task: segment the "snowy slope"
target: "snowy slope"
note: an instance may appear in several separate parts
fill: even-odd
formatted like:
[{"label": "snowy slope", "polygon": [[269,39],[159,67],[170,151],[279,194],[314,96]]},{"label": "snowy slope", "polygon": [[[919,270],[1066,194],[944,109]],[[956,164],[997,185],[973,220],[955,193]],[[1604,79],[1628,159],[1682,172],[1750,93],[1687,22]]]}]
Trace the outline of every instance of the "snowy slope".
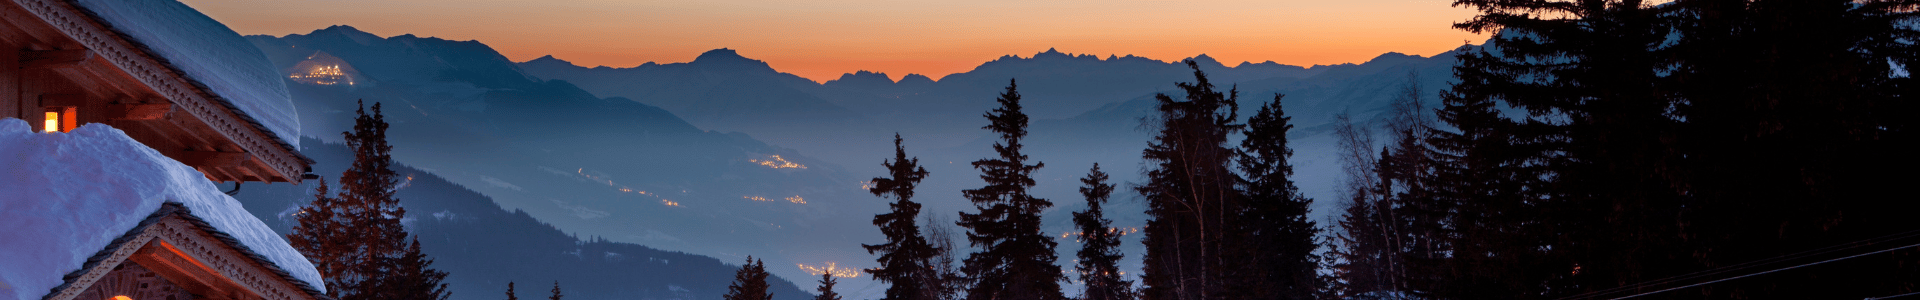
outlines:
[{"label": "snowy slope", "polygon": [[0,192],[0,242],[0,284],[0,300],[37,300],[62,283],[62,277],[80,268],[87,259],[133,228],[167,202],[182,203],[190,212],[317,291],[324,288],[316,269],[278,234],[243,209],[240,203],[223,193],[201,173],[130,138],[120,130],[101,124],[87,124],[67,133],[34,133],[25,121],[9,118],[0,120]]},{"label": "snowy slope", "polygon": [[149,1],[145,0],[77,0],[76,4],[88,10],[114,30],[125,35],[209,90],[270,130],[283,141],[298,148],[300,124],[282,78],[262,52],[233,30],[186,5],[172,0]]}]

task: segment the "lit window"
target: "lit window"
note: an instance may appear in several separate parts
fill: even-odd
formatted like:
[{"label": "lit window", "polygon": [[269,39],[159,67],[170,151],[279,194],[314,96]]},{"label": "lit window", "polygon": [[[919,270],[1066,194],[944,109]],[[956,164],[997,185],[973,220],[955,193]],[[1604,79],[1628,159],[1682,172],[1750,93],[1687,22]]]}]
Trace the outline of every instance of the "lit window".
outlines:
[{"label": "lit window", "polygon": [[[45,119],[43,132],[54,132],[59,130],[61,121],[60,112],[53,112],[45,112]],[[114,299],[117,300],[126,300],[124,299]]]}]

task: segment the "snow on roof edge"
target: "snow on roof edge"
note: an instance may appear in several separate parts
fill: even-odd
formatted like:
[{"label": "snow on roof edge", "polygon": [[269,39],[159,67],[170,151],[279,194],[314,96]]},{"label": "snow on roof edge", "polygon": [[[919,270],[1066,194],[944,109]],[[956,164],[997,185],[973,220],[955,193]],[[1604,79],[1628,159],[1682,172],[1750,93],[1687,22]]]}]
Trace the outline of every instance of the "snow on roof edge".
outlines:
[{"label": "snow on roof edge", "polygon": [[0,228],[26,230],[0,230],[0,266],[0,284],[0,300],[38,300],[50,290],[64,284],[63,276],[81,268],[90,258],[170,202],[178,203],[209,230],[266,264],[282,270],[292,282],[320,292],[325,286],[313,265],[282,238],[194,169],[171,159],[105,124],[88,124],[67,133],[34,133],[25,121],[9,118],[0,120],[0,189],[9,192],[0,194]]},{"label": "snow on roof edge", "polygon": [[298,117],[283,78],[267,59],[264,53],[227,26],[178,1],[168,0],[68,0],[88,15],[188,80],[197,88],[206,91],[221,104],[255,127],[275,136],[283,147],[297,154],[300,127]]}]

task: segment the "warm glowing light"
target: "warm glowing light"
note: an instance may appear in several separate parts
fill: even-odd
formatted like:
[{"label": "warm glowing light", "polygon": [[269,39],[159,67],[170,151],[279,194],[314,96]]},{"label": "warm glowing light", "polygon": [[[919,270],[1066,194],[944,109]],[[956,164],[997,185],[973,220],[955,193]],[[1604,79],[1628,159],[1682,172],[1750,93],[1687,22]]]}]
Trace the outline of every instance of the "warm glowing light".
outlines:
[{"label": "warm glowing light", "polygon": [[112,300],[132,300],[132,298],[128,296],[122,295],[117,295],[112,298]]},{"label": "warm glowing light", "polygon": [[770,160],[763,160],[751,159],[748,161],[776,169],[792,168],[803,169],[807,169],[807,166],[785,160],[779,155],[770,155]]},{"label": "warm glowing light", "polygon": [[771,200],[758,196],[745,196],[742,198],[755,201],[771,201]]},{"label": "warm glowing light", "polygon": [[44,128],[43,132],[54,132],[59,130],[60,120],[60,116],[58,112],[45,112]]},{"label": "warm glowing light", "polygon": [[850,278],[855,278],[859,276],[858,271],[850,268],[838,268],[836,262],[828,262],[823,266],[812,266],[804,264],[797,264],[798,267],[809,274],[814,275],[831,274],[835,277]]},{"label": "warm glowing light", "polygon": [[875,183],[872,181],[864,181],[862,182],[861,183],[861,189],[864,190],[870,190],[875,187],[876,187]]},{"label": "warm glowing light", "polygon": [[291,79],[298,82],[323,85],[335,85],[339,84],[354,85],[354,82],[351,76],[342,71],[339,65],[317,65],[312,68],[304,72],[293,73],[288,76]]},{"label": "warm glowing light", "polygon": [[681,205],[677,202],[663,199],[663,204],[667,206],[674,207],[678,207]]},{"label": "warm glowing light", "polygon": [[[1124,236],[1128,234],[1141,232],[1139,227],[1129,227],[1127,228],[1109,228],[1109,232],[1114,234],[1117,236]],[[1073,237],[1078,241],[1083,234],[1084,233],[1077,231],[1063,232],[1059,238],[1066,238]]]},{"label": "warm glowing light", "polygon": [[797,195],[793,196],[784,198],[786,200],[793,203],[800,204],[806,204],[807,202],[801,197]]},{"label": "warm glowing light", "polygon": [[604,183],[611,187],[615,187],[619,192],[628,193],[634,193],[642,195],[657,196],[649,193],[649,192],[641,190],[636,190],[626,186],[617,185],[616,183],[610,180],[600,178],[593,175],[584,173],[584,168],[580,168],[576,170],[576,174],[598,183]]}]

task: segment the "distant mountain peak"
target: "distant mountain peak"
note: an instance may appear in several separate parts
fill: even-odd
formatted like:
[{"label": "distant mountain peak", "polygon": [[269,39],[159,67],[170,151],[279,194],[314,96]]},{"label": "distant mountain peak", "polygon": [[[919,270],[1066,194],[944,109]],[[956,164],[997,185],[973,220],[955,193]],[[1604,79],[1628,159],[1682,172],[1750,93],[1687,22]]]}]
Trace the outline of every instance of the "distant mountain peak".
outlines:
[{"label": "distant mountain peak", "polygon": [[374,34],[363,31],[349,25],[333,25],[326,28],[313,31],[308,34],[310,36],[317,36],[336,35],[344,37],[362,45],[368,45],[373,41],[383,39]]},{"label": "distant mountain peak", "polygon": [[719,48],[705,52],[698,56],[688,64],[701,65],[730,66],[741,68],[773,70],[768,64],[762,61],[747,58],[738,54],[736,50],[725,48]]},{"label": "distant mountain peak", "polygon": [[710,50],[702,53],[693,60],[693,62],[739,61],[747,61],[751,60],[738,54],[737,51],[729,48],[720,48],[718,49]]},{"label": "distant mountain peak", "polygon": [[921,74],[910,73],[903,76],[897,83],[900,84],[931,84],[936,82],[929,77]]},{"label": "distant mountain peak", "polygon": [[1193,61],[1200,66],[1206,68],[1226,68],[1227,66],[1215,59],[1203,53],[1189,59]]},{"label": "distant mountain peak", "polygon": [[572,66],[579,66],[567,60],[559,59],[550,54],[534,59],[522,63],[529,64],[554,64]]},{"label": "distant mountain peak", "polygon": [[895,84],[895,82],[890,76],[885,73],[879,72],[873,72],[865,70],[861,70],[854,73],[845,73],[837,79],[828,81],[822,84],[829,85],[843,85],[850,84],[871,86],[872,85],[878,85],[882,86]]},{"label": "distant mountain peak", "polygon": [[1412,55],[1396,52],[1388,52],[1377,56],[1366,63],[1370,63],[1380,61],[1403,60],[1408,59],[1420,59],[1425,57],[1417,55]]}]

